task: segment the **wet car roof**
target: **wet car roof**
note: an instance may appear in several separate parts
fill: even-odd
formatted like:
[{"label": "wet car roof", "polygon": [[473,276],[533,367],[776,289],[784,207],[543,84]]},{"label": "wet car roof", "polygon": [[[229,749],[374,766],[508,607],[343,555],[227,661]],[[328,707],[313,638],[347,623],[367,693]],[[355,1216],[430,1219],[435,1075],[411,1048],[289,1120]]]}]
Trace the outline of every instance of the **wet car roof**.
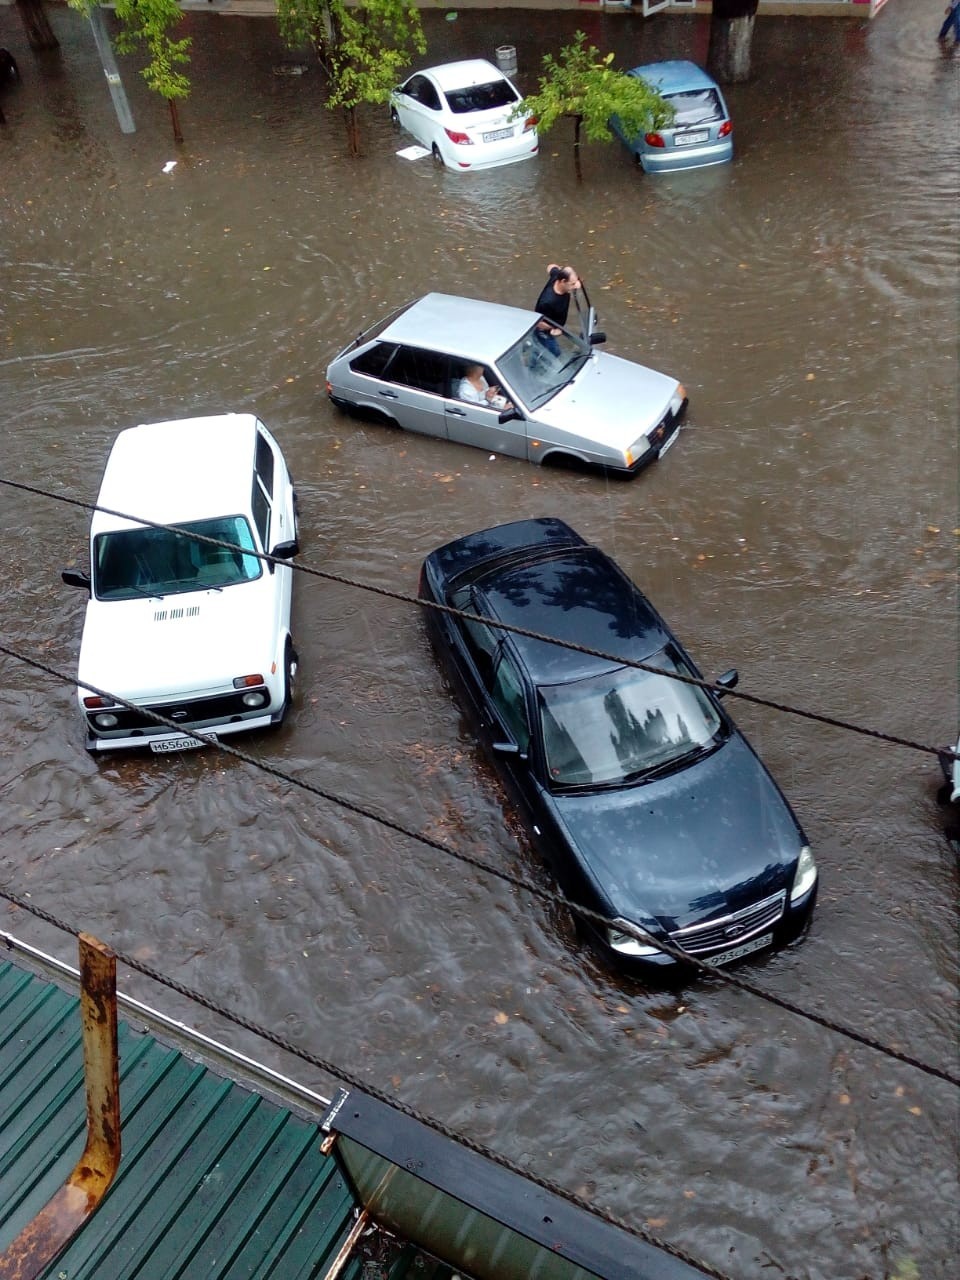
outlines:
[{"label": "wet car roof", "polygon": [[[256,418],[253,414],[230,414],[145,424],[125,429],[117,436],[106,465],[97,505],[162,523],[175,523],[239,512],[248,508],[254,461]],[[91,531],[94,535],[107,529],[129,527],[126,521],[100,511],[93,514]]]},{"label": "wet car roof", "polygon": [[[477,585],[485,606],[483,612],[510,624],[639,662],[661,650],[671,637],[659,616],[643,595],[598,548],[587,546],[559,551],[533,563],[514,564],[480,579]],[[610,661],[516,635],[511,636],[535,684],[575,679],[612,668]]]},{"label": "wet car roof", "polygon": [[651,84],[662,94],[669,94],[707,88],[716,88],[716,82],[693,62],[686,60],[669,60],[657,63],[641,65],[630,70],[627,74],[644,79]]},{"label": "wet car roof", "polygon": [[462,88],[505,79],[504,75],[489,61],[481,59],[471,59],[435,66],[427,69],[422,74],[430,75],[441,89],[446,90]]},{"label": "wet car roof", "polygon": [[411,305],[379,335],[381,341],[395,341],[487,362],[495,360],[509,347],[519,340],[538,320],[537,313],[500,304],[432,292]]}]

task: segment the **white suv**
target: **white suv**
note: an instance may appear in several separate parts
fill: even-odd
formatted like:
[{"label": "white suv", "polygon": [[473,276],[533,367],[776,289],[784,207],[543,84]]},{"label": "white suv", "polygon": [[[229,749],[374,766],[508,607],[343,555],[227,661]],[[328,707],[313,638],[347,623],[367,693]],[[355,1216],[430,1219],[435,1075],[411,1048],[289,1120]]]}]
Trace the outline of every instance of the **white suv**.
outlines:
[{"label": "white suv", "polygon": [[88,750],[148,747],[155,752],[179,751],[204,744],[122,704],[121,700],[213,737],[279,724],[290,705],[298,662],[290,628],[293,569],[288,565],[259,558],[262,552],[284,562],[298,553],[296,494],[282,452],[267,428],[253,414],[231,414],[142,425],[120,432],[109,455],[90,529],[90,573],[64,570],[64,582],[89,590],[79,660],[78,699],[86,724]]}]

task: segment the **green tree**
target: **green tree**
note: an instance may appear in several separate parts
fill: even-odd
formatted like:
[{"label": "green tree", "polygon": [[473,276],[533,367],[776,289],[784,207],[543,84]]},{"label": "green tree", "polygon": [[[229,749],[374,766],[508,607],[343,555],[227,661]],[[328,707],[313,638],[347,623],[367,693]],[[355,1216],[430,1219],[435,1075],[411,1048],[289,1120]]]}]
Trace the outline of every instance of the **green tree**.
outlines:
[{"label": "green tree", "polygon": [[357,157],[361,152],[358,108],[364,104],[384,104],[413,53],[425,53],[426,43],[418,10],[411,0],[362,0],[357,7],[348,7],[344,0],[278,0],[278,20],[282,38],[292,47],[308,42],[313,45],[330,84],[327,108],[343,110],[350,153]]},{"label": "green tree", "polygon": [[612,52],[602,56],[595,47],[586,45],[584,32],[577,32],[573,43],[561,49],[556,58],[549,54],[544,57],[538,92],[529,96],[512,114],[534,114],[541,134],[550,131],[561,117],[572,117],[574,121],[574,153],[578,180],[582,178],[580,163],[581,132],[591,141],[610,141],[614,136],[609,124],[611,117],[617,116],[625,134],[630,137],[643,129],[655,129],[667,124],[675,117],[673,109],[646,81],[614,70]]},{"label": "green tree", "polygon": [[[189,95],[190,80],[177,68],[189,63],[189,52],[192,42],[189,37],[179,40],[172,40],[167,32],[182,20],[183,14],[176,0],[116,0],[115,10],[121,29],[115,41],[117,50],[122,53],[130,53],[142,48],[150,58],[141,74],[150,88],[166,99],[169,107],[175,142],[183,142],[176,102]],[[98,4],[98,0],[66,0],[69,6],[87,17]]]}]

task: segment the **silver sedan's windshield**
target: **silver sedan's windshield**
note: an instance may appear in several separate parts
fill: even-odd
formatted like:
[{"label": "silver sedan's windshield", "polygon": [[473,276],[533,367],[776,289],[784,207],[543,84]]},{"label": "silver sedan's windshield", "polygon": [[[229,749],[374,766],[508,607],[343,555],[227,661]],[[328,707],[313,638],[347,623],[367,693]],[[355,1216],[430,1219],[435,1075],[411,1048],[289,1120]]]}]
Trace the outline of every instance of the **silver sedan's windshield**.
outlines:
[{"label": "silver sedan's windshield", "polygon": [[[259,577],[262,570],[259,557],[210,544],[167,529],[144,527],[102,533],[96,537],[94,547],[94,592],[98,599],[117,600],[219,588]],[[244,516],[232,516],[184,523],[183,529],[254,551],[255,545],[250,525]]]},{"label": "silver sedan's windshield", "polygon": [[589,358],[591,349],[583,340],[562,329],[556,336],[539,327],[539,322],[522,339],[501,356],[497,364],[505,382],[528,408],[537,408],[551,398],[574,378]]},{"label": "silver sedan's windshield", "polygon": [[[538,691],[543,740],[548,774],[553,783],[561,786],[608,785],[626,782],[663,768],[710,745],[722,725],[714,706],[699,688],[661,675],[632,668],[622,668],[568,684],[541,687]],[[648,661],[662,670],[693,674],[665,650]]]}]

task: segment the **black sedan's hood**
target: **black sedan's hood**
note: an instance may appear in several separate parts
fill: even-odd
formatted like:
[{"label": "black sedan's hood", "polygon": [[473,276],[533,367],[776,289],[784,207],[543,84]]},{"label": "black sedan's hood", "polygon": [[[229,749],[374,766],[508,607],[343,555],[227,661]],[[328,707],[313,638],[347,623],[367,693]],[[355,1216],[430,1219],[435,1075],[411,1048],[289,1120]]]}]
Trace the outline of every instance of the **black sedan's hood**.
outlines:
[{"label": "black sedan's hood", "polygon": [[668,931],[739,909],[790,885],[804,835],[770,775],[737,731],[710,755],[668,776],[618,790],[553,795],[555,811],[592,878],[609,899],[615,914],[637,923],[658,919]]}]

